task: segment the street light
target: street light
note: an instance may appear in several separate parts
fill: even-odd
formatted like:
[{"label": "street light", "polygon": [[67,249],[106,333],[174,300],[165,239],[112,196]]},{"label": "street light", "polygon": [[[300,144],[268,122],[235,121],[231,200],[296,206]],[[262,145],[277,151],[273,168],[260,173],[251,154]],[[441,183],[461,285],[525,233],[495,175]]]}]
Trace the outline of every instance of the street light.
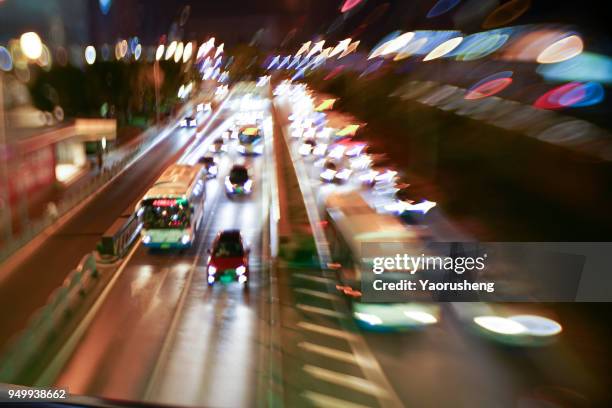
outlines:
[{"label": "street light", "polygon": [[20,38],[20,43],[21,49],[23,53],[28,59],[33,60],[37,60],[41,56],[43,49],[42,41],[38,35],[34,32],[27,32],[22,34]]}]

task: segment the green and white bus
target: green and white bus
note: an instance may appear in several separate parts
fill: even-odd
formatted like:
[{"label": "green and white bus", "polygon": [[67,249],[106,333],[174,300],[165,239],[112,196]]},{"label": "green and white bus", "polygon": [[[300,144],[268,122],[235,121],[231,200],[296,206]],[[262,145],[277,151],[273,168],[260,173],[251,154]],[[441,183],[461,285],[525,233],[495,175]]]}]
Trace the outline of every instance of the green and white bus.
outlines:
[{"label": "green and white bus", "polygon": [[196,238],[196,233],[202,222],[204,213],[206,172],[203,166],[199,165],[192,166],[175,164],[166,169],[160,177],[145,195],[136,208],[137,214],[142,224],[141,235],[143,244],[147,247],[165,249],[183,249],[191,247]]}]

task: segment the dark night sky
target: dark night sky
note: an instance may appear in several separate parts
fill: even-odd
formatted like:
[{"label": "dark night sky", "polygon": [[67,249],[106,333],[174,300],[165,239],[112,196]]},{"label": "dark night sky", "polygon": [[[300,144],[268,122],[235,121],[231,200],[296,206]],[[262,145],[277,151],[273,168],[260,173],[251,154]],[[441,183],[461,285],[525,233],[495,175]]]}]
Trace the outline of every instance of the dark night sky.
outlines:
[{"label": "dark night sky", "polygon": [[[182,30],[183,37],[201,40],[210,35],[215,35],[221,39],[227,38],[229,43],[249,41],[257,30],[264,28],[267,34],[263,47],[276,47],[292,28],[297,28],[295,43],[311,39],[316,35],[323,35],[331,41],[346,38],[376,10],[387,9],[378,19],[368,26],[360,38],[366,44],[376,42],[386,34],[397,29],[406,31],[417,29],[454,29],[452,14],[469,1],[504,3],[509,0],[462,0],[457,7],[444,15],[430,20],[425,16],[437,0],[366,0],[344,19],[340,15],[339,9],[344,0],[114,0],[107,16],[101,13],[98,0],[4,0],[0,5],[0,43],[28,29],[37,29],[40,33],[49,32],[52,21],[63,23],[68,43],[94,42],[98,44],[136,35],[146,44],[155,44],[161,35],[168,33],[173,22],[178,21],[181,10],[188,4],[191,8],[191,14]],[[587,35],[597,39],[595,47],[602,51],[609,51],[609,42],[607,37],[609,17],[603,1],[585,0],[578,2],[543,0],[533,0],[529,11],[511,24],[515,25],[542,22],[572,24]],[[330,27],[336,22],[336,29],[330,32]]]}]

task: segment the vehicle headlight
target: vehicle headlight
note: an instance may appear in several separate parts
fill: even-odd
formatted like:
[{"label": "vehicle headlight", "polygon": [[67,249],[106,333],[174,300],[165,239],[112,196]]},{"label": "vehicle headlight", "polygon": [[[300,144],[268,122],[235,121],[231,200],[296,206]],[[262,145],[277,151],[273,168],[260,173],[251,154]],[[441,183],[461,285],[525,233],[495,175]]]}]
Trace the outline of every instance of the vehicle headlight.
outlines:
[{"label": "vehicle headlight", "polygon": [[197,124],[196,120],[192,120],[191,122],[191,126],[196,126]]},{"label": "vehicle headlight", "polygon": [[144,237],[143,235],[142,241],[144,244],[148,244],[150,243],[152,239],[150,235],[145,235]]},{"label": "vehicle headlight", "polygon": [[359,312],[355,312],[354,315],[355,318],[368,324],[373,326],[382,324],[383,322],[381,318],[373,314]]},{"label": "vehicle headlight", "polygon": [[242,265],[237,268],[236,269],[236,274],[238,275],[242,275],[246,273],[246,267],[243,265]]},{"label": "vehicle headlight", "polygon": [[218,169],[216,165],[214,165],[209,168],[209,173],[215,175],[218,173]]},{"label": "vehicle headlight", "polygon": [[238,145],[237,147],[237,151],[241,153],[245,153],[246,151],[245,147],[242,145]]},{"label": "vehicle headlight", "polygon": [[187,126],[187,122],[184,118],[182,121],[181,119],[180,125],[183,126]]},{"label": "vehicle headlight", "polygon": [[191,238],[189,234],[183,234],[181,238],[181,243],[184,245],[188,244],[191,240]]},{"label": "vehicle headlight", "polygon": [[217,268],[215,266],[211,265],[209,265],[208,270],[208,275],[215,275],[217,270]]},{"label": "vehicle headlight", "polygon": [[251,181],[250,179],[246,181],[244,185],[244,188],[246,192],[250,192],[252,187],[252,179]]}]

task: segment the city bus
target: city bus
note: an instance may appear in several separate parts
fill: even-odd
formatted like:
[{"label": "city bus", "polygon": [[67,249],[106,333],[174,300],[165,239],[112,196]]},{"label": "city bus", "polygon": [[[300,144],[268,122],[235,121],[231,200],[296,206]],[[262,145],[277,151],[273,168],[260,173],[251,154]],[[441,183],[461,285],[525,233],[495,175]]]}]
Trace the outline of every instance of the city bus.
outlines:
[{"label": "city bus", "polygon": [[[339,282],[337,288],[350,298],[355,319],[360,326],[366,329],[383,331],[409,329],[437,323],[438,307],[431,302],[432,299],[423,293],[415,293],[407,303],[405,297],[397,303],[385,303],[374,300],[362,301],[363,282],[372,277],[372,257],[393,257],[397,254],[409,252],[413,255],[421,255],[428,237],[423,230],[404,225],[397,217],[387,214],[380,214],[367,203],[357,190],[345,192],[335,192],[328,195],[325,200],[325,231],[332,260],[330,267],[336,271]],[[398,281],[416,278],[405,272],[384,272],[386,281]]]},{"label": "city bus", "polygon": [[248,125],[240,128],[238,135],[238,144],[237,148],[238,152],[244,155],[263,154],[263,138],[259,126],[255,125]]},{"label": "city bus", "polygon": [[205,189],[206,171],[203,166],[198,164],[194,166],[175,164],[166,169],[141,200],[136,209],[139,218],[142,224],[141,237],[143,245],[150,248],[169,249],[183,249],[191,247],[195,239],[195,235],[203,220],[205,197]]}]

